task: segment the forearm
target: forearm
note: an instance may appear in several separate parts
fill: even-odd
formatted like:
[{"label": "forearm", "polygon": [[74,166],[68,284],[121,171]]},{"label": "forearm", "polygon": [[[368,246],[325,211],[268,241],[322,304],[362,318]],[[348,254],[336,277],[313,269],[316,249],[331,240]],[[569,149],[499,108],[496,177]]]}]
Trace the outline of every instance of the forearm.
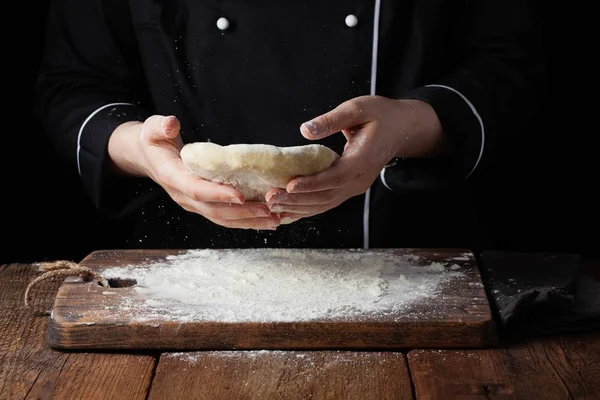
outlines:
[{"label": "forearm", "polygon": [[144,159],[140,143],[140,136],[143,123],[138,121],[131,121],[119,125],[114,131],[110,137],[108,144],[108,157],[106,166],[109,172],[118,175],[141,177],[147,177],[147,170],[141,161]]},{"label": "forearm", "polygon": [[447,153],[450,149],[450,143],[444,135],[441,123],[435,111],[431,105],[423,101],[417,100],[398,100],[399,108],[408,108],[408,112],[404,112],[403,115],[409,115],[411,120],[408,124],[410,127],[411,132],[402,131],[396,132],[397,141],[395,157],[402,158],[430,158],[439,156]]}]

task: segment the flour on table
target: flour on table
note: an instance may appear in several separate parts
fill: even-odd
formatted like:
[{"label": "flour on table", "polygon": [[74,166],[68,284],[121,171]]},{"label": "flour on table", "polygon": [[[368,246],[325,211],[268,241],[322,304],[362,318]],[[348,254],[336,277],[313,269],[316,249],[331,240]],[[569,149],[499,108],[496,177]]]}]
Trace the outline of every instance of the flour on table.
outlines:
[{"label": "flour on table", "polygon": [[[278,363],[285,362],[290,366],[294,365],[299,366],[305,365],[315,367],[325,364],[325,365],[349,363],[355,364],[361,361],[367,361],[372,364],[375,358],[381,364],[385,363],[384,357],[390,357],[389,353],[373,351],[360,353],[344,350],[327,350],[324,358],[321,353],[312,351],[284,350],[266,350],[252,350],[218,351],[207,350],[196,352],[170,352],[161,354],[161,358],[179,361],[183,361],[189,364],[197,364],[201,362],[205,364],[204,368],[215,367],[210,359],[235,359],[239,362],[261,359],[262,365],[273,363]],[[312,373],[322,371],[326,371],[328,368],[318,368],[309,372]],[[395,356],[402,357],[400,354],[396,353]]]},{"label": "flour on table", "polygon": [[120,309],[126,309],[141,321],[151,320],[241,322],[283,322],[342,319],[399,314],[413,304],[436,296],[444,283],[465,276],[460,267],[438,263],[420,266],[414,256],[404,257],[369,251],[354,251],[332,252],[301,249],[249,249],[245,250],[192,250],[179,255],[169,256],[163,261],[150,264],[108,268],[103,271],[104,278],[136,279],[131,297],[125,297]]}]

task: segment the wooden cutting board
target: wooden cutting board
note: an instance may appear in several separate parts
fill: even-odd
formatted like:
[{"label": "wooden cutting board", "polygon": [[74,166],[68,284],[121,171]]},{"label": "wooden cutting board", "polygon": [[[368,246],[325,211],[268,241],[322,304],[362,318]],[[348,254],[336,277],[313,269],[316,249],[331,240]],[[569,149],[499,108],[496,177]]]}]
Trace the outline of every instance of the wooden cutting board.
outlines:
[{"label": "wooden cutting board", "polygon": [[[435,295],[415,301],[401,308],[392,307],[385,312],[358,314],[346,318],[322,316],[316,319],[278,320],[221,320],[214,312],[220,298],[213,298],[212,318],[192,318],[188,315],[172,316],[167,309],[161,311],[159,303],[135,281],[117,277],[111,280],[111,288],[105,288],[94,282],[85,282],[76,277],[66,279],[59,289],[52,310],[47,339],[51,347],[61,349],[150,349],[174,350],[273,349],[394,349],[419,348],[476,348],[496,344],[497,338],[490,308],[474,255],[469,250],[455,249],[379,249],[365,251],[371,254],[371,265],[378,257],[400,261],[385,272],[389,278],[404,276],[408,261],[414,277],[419,268],[431,271],[432,262],[443,270],[459,272],[459,276],[438,285]],[[79,264],[97,270],[101,274],[116,267],[138,268],[143,267],[148,271],[186,253],[182,250],[126,250],[93,252]],[[309,250],[323,259],[331,258],[335,265],[343,264],[355,272],[366,266],[353,265],[364,250]],[[266,262],[275,254],[268,249],[254,250],[262,253],[260,259]],[[318,274],[319,265],[307,265],[306,261],[297,268],[313,268]],[[239,253],[242,258],[245,250],[219,250],[228,254]],[[150,306],[154,306],[154,312],[139,318]],[[256,291],[270,290],[258,283]],[[277,304],[265,304],[265,307],[277,308]],[[400,297],[403,293],[388,293]],[[289,295],[294,296],[293,287]],[[229,273],[224,267],[222,273]]]}]

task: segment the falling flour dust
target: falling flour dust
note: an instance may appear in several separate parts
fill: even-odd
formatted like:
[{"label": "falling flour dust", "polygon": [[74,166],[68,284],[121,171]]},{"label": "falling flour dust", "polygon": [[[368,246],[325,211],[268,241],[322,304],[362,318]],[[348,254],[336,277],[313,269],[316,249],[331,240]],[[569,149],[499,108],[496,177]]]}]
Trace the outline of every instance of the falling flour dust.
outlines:
[{"label": "falling flour dust", "polygon": [[107,278],[134,278],[137,282],[132,295],[124,298],[119,307],[143,321],[151,320],[241,322],[274,322],[346,319],[364,316],[393,316],[415,303],[435,296],[443,283],[465,275],[456,264],[431,263],[423,266],[415,256],[399,256],[369,251],[330,251],[286,249],[242,250],[192,250],[182,254],[170,256],[163,261],[150,264],[107,268],[102,274]]}]

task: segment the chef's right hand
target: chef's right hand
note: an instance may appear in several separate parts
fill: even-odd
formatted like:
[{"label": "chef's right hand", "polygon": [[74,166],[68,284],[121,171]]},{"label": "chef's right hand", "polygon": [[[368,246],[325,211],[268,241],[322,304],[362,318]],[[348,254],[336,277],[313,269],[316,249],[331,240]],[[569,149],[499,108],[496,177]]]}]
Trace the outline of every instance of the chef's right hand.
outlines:
[{"label": "chef's right hand", "polygon": [[250,202],[246,203],[243,195],[233,187],[207,181],[191,173],[181,160],[180,153],[183,144],[180,134],[180,124],[176,117],[155,115],[143,122],[127,122],[116,128],[109,139],[108,148],[109,157],[112,162],[111,169],[117,173],[134,176],[149,177],[161,186],[173,200],[186,210],[202,215],[214,223],[230,228],[275,230],[280,223],[279,217],[271,212],[265,204]]}]

